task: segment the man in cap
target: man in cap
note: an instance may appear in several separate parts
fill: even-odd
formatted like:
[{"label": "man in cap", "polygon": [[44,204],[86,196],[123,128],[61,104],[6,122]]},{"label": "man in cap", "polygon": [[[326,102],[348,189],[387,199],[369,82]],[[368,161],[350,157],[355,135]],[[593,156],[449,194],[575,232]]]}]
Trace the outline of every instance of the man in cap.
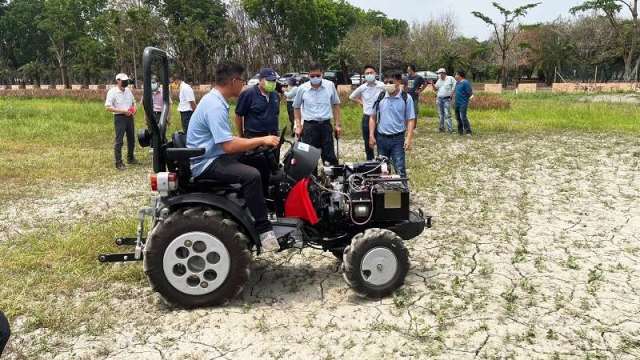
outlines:
[{"label": "man in cap", "polygon": [[451,102],[454,91],[455,91],[456,81],[452,76],[448,76],[446,70],[443,68],[439,68],[437,72],[439,78],[436,83],[430,82],[431,85],[437,94],[436,99],[436,103],[439,114],[439,131],[444,133],[446,123],[446,130],[450,133],[452,133],[452,123],[450,109]]},{"label": "man in cap", "polygon": [[106,97],[105,106],[106,110],[114,114],[114,124],[115,132],[114,149],[115,165],[118,170],[124,170],[125,166],[122,160],[122,154],[123,138],[126,133],[127,141],[127,157],[129,165],[138,163],[134,156],[135,142],[134,116],[136,112],[135,100],[131,91],[128,87],[129,83],[129,77],[123,73],[116,74],[116,86],[111,88],[108,92]]},{"label": "man in cap", "polygon": [[[280,99],[276,90],[276,82],[277,76],[274,70],[270,68],[262,68],[259,73],[259,83],[244,90],[238,98],[235,111],[236,115],[235,120],[239,136],[248,139],[273,135],[278,135],[279,101]],[[244,163],[255,167],[261,174],[263,190],[266,195],[269,183],[270,169],[269,162],[263,156],[253,156],[244,159]]]},{"label": "man in cap", "polygon": [[248,88],[240,94],[235,111],[236,115],[235,121],[238,132],[241,137],[251,138],[278,134],[279,102],[280,99],[276,91],[276,82],[277,76],[274,70],[270,68],[262,68],[259,73],[259,84]]}]

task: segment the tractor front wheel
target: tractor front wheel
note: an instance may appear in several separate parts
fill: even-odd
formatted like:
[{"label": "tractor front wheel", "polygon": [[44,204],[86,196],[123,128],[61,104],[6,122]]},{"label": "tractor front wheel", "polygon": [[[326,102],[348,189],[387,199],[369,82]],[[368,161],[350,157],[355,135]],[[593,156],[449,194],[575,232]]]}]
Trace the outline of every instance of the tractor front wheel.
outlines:
[{"label": "tractor front wheel", "polygon": [[373,228],[354,236],[351,244],[344,250],[344,261],[342,266],[344,279],[359,296],[377,299],[390,295],[403,284],[410,266],[408,252],[401,238],[393,232],[385,229]]}]

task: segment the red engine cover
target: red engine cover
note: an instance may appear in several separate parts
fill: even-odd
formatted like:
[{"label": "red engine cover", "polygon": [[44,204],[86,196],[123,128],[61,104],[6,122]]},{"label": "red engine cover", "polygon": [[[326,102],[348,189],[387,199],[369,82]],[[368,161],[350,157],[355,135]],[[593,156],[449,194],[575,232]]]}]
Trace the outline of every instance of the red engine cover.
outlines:
[{"label": "red engine cover", "polygon": [[289,193],[285,202],[285,217],[299,218],[308,222],[313,225],[317,224],[319,220],[317,213],[313,205],[308,191],[308,187],[310,179],[306,178],[299,181],[292,189]]}]

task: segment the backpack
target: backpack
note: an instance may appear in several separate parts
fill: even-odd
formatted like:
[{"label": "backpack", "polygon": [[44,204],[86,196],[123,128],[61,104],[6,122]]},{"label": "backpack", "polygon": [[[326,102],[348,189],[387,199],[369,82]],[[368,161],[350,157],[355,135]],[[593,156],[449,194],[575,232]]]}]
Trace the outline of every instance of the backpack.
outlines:
[{"label": "backpack", "polygon": [[[380,117],[379,108],[380,103],[385,97],[387,92],[386,91],[382,91],[379,95],[377,99],[374,104],[374,110],[376,111],[377,123],[381,122],[380,121]],[[408,93],[403,90],[401,90],[401,96],[404,102],[405,106],[404,111],[404,116],[406,122],[407,110]],[[416,116],[417,118],[417,113]]]}]

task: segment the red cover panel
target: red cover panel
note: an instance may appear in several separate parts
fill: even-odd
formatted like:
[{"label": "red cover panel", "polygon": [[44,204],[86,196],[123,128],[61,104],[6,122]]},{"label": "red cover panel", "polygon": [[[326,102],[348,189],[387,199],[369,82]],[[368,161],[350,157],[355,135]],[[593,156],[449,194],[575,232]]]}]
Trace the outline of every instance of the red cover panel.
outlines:
[{"label": "red cover panel", "polygon": [[308,222],[313,225],[317,224],[320,221],[313,205],[308,191],[308,187],[310,179],[306,178],[299,181],[292,189],[288,195],[285,204],[285,217],[299,218]]}]

